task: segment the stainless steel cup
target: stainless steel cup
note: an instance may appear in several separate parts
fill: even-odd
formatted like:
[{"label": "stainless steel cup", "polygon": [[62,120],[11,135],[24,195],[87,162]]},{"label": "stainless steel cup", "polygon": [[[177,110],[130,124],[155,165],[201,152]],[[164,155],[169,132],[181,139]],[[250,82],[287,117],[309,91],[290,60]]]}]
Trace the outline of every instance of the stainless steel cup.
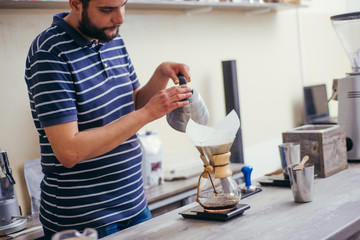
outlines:
[{"label": "stainless steel cup", "polygon": [[285,179],[289,179],[288,166],[292,166],[291,165],[300,163],[300,143],[295,143],[292,142],[288,143],[284,143],[280,145],[279,146],[279,150],[281,162],[282,167],[284,176]]},{"label": "stainless steel cup", "polygon": [[299,164],[294,164],[290,166],[289,165],[288,169],[291,188],[295,202],[303,203],[306,202],[311,202],[313,199],[313,195],[314,175],[314,165],[312,164],[305,164],[305,168],[297,170],[292,169]]}]

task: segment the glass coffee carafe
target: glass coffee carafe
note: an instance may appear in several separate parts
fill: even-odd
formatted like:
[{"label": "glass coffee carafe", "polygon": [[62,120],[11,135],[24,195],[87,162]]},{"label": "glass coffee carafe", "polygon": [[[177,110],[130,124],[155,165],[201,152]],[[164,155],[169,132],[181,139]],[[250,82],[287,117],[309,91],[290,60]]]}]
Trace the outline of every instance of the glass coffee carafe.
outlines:
[{"label": "glass coffee carafe", "polygon": [[196,201],[203,207],[205,211],[212,212],[227,211],[236,207],[241,198],[241,191],[239,191],[238,185],[232,177],[232,172],[229,165],[229,159],[231,154],[229,150],[231,149],[232,141],[230,143],[214,146],[196,146],[201,154],[201,158],[204,163],[204,171],[199,177]]},{"label": "glass coffee carafe", "polygon": [[230,150],[236,135],[236,133],[240,125],[239,120],[235,112],[233,110],[223,121],[211,128],[194,123],[196,122],[190,120],[187,126],[186,132],[200,153],[200,157],[204,164],[204,170],[199,177],[196,200],[207,212],[221,212],[228,211],[235,208],[241,199],[241,192],[232,175],[232,172],[229,165],[229,159],[231,155]]}]

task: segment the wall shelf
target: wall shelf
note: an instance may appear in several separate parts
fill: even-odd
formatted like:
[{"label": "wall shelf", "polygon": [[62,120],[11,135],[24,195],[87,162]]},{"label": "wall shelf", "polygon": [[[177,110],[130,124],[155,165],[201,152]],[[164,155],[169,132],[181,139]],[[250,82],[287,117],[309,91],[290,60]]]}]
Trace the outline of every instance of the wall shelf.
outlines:
[{"label": "wall shelf", "polygon": [[[130,0],[126,6],[126,10],[172,10],[183,11],[188,14],[199,12],[206,12],[214,10],[218,10],[225,11],[225,10],[240,11],[248,13],[265,12],[283,10],[300,8],[305,7],[305,5],[274,3],[260,3],[254,2],[254,3],[247,1],[237,3],[233,2],[209,2],[187,1],[154,0]],[[11,0],[0,0],[0,9],[52,9],[69,8],[67,0],[39,1]]]}]

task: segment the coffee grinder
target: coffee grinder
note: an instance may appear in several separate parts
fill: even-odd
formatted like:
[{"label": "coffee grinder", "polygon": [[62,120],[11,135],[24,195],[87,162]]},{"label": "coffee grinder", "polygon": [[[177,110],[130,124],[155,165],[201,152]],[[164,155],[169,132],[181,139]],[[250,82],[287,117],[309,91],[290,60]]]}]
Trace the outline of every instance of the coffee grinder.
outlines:
[{"label": "coffee grinder", "polygon": [[337,87],[338,103],[338,124],[345,127],[348,160],[360,160],[360,83],[360,12],[353,12],[355,13],[350,13],[333,16],[330,18],[333,26],[352,65],[352,72],[345,74],[348,76],[337,80]]},{"label": "coffee grinder", "polygon": [[15,181],[12,175],[12,170],[10,167],[6,151],[0,151],[0,236],[10,234],[21,230],[25,228],[27,221],[21,215],[20,207],[19,207],[14,188]]}]

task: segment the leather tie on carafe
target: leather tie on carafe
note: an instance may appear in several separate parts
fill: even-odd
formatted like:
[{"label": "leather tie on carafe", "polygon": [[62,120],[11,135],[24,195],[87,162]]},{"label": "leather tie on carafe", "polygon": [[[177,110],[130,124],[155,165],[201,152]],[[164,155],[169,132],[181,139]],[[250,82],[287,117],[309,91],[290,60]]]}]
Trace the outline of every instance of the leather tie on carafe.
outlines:
[{"label": "leather tie on carafe", "polygon": [[[218,195],[218,193],[215,186],[211,176],[211,172],[212,173],[214,169],[212,165],[211,167],[211,160],[209,159],[208,158],[207,154],[205,154],[200,156],[201,158],[204,163],[204,170],[200,175],[198,180],[197,189],[196,202],[201,203],[199,199],[200,189],[200,182],[202,177],[205,178],[209,178],[212,186],[214,190],[215,195]],[[204,149],[202,149],[203,153],[205,153]]]},{"label": "leather tie on carafe", "polygon": [[[215,195],[219,194],[218,193],[212,179],[211,174],[215,169],[215,173],[214,177],[217,178],[225,178],[231,176],[232,176],[233,173],[229,165],[229,159],[232,153],[228,152],[227,153],[214,155],[211,157],[213,161],[214,165],[214,166],[207,164],[206,156],[202,155],[201,156],[202,161],[203,159],[204,165],[204,171],[200,174],[197,187],[197,192],[196,201],[200,203],[199,196],[200,193],[199,188],[201,178],[209,178],[213,187]],[[211,162],[210,160],[207,162]]]}]

